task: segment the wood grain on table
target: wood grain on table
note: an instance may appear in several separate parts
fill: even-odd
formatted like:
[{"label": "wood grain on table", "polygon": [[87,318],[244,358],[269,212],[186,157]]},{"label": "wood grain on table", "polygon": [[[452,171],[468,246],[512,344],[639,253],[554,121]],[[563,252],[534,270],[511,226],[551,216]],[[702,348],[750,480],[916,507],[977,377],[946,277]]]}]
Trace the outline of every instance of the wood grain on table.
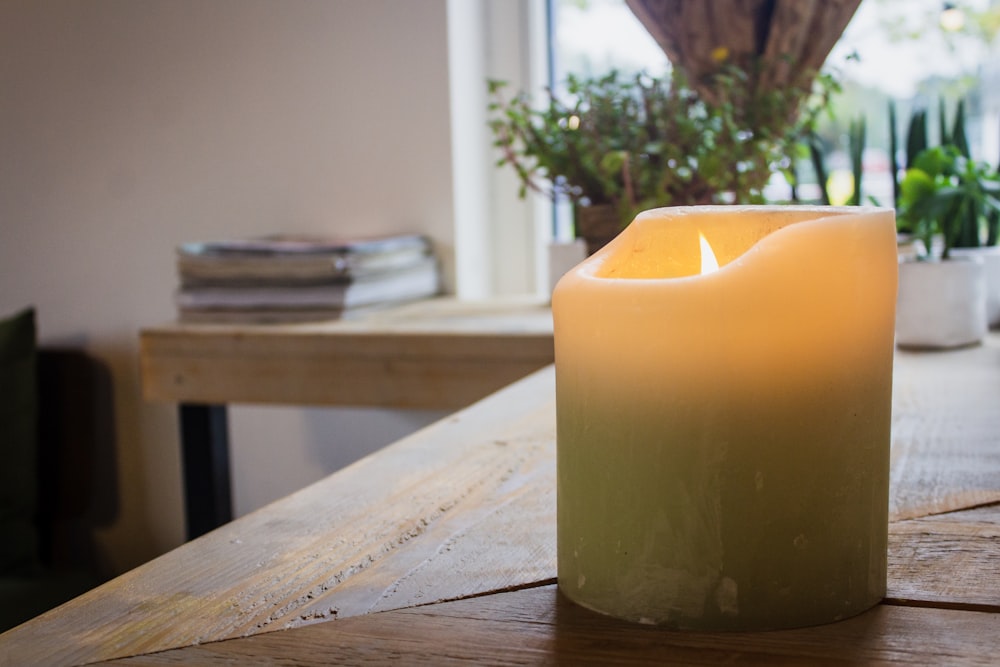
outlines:
[{"label": "wood grain on table", "polygon": [[176,664],[221,665],[262,665],[279,663],[293,657],[296,665],[363,664],[449,665],[454,664],[514,665],[549,664],[584,665],[825,665],[903,663],[926,665],[996,665],[998,614],[880,605],[862,615],[833,624],[790,630],[762,632],[674,632],[604,617],[577,606],[557,593],[555,585],[546,586],[353,618],[291,630],[113,661],[107,664],[157,667]]},{"label": "wood grain on table", "polygon": [[985,346],[938,354],[898,353],[896,363],[887,602],[856,618],[817,628],[765,633],[680,633],[625,624],[591,614],[561,599],[555,591],[555,456],[554,372],[551,366],[282,500],[216,530],[0,636],[0,664],[79,664],[122,658],[130,665],[264,663],[279,656],[296,664],[384,662],[403,657],[406,664],[436,664],[477,659],[493,664],[608,662],[643,664],[651,659],[700,663],[827,664],[864,661],[990,664],[1000,652],[1000,414],[1000,339],[994,335]]}]

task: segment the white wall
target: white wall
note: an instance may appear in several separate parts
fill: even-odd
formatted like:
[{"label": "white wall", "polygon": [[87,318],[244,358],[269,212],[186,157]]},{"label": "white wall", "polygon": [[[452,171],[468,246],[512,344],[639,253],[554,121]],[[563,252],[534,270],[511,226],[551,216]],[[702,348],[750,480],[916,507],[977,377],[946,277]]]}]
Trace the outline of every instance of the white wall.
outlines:
[{"label": "white wall", "polygon": [[[446,0],[3,0],[0,13],[0,315],[32,303],[38,308],[41,342],[79,344],[109,364],[114,374],[121,515],[101,536],[101,547],[115,571],[125,570],[182,542],[183,532],[177,429],[173,406],[143,403],[138,390],[137,335],[140,328],[173,319],[174,247],[185,240],[285,230],[374,234],[408,227],[430,233],[452,266],[453,228]],[[236,510],[240,513],[273,499],[438,416],[420,413],[239,407],[231,415]]]}]

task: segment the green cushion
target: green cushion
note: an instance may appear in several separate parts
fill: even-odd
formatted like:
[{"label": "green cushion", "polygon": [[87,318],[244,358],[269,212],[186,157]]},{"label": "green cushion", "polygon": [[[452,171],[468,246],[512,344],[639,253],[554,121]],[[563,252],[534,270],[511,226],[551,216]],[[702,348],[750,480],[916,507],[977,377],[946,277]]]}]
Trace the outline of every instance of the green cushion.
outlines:
[{"label": "green cushion", "polygon": [[37,504],[37,386],[35,314],[32,308],[0,321],[0,576],[33,573],[39,567],[38,538],[35,523]]}]

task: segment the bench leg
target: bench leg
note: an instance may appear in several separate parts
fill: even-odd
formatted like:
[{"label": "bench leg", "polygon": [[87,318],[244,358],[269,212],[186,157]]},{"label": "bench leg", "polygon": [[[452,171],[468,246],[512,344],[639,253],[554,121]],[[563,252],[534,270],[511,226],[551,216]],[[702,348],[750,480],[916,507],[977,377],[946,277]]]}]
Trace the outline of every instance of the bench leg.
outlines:
[{"label": "bench leg", "polygon": [[232,520],[227,410],[225,405],[191,404],[181,404],[179,408],[187,535],[189,541]]}]

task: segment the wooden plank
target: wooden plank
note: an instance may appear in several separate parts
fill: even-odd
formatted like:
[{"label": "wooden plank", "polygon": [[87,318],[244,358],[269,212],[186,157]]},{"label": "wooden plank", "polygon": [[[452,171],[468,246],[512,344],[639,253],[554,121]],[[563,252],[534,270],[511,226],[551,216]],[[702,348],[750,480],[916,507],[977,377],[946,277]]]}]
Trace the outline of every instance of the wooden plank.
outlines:
[{"label": "wooden plank", "polygon": [[554,499],[554,373],[550,367],[299,492],[191,542],[1,636],[0,664],[78,664],[214,641],[388,609],[515,588],[553,578],[555,558]]},{"label": "wooden plank", "polygon": [[986,504],[1000,502],[1000,337],[992,332],[984,345],[945,352],[897,352],[894,371],[893,430],[890,518],[894,520],[913,518]]},{"label": "wooden plank", "polygon": [[966,511],[899,522],[890,525],[889,544],[888,598],[901,604],[929,604],[952,608],[1000,611],[1000,504]]},{"label": "wooden plank", "polygon": [[281,632],[116,661],[109,664],[135,667],[180,664],[219,665],[225,664],[258,665],[275,663],[356,665],[401,662],[408,665],[440,665],[463,664],[520,665],[562,664],[575,665],[728,665],[732,664],[791,665],[885,664],[889,663],[993,665],[1000,647],[1000,614],[887,606],[879,606],[862,615],[838,623],[795,630],[751,633],[679,632],[613,620],[578,607],[557,593],[554,586],[537,588],[372,615]]},{"label": "wooden plank", "polygon": [[260,403],[358,405],[435,409],[463,407],[554,361],[551,311],[538,301],[512,300],[477,303],[440,299],[378,311],[358,319],[314,323],[247,326],[178,324],[143,330],[139,339],[144,395],[149,400],[203,403]]},{"label": "wooden plank", "polygon": [[[299,405],[350,405],[427,409],[456,409],[467,405],[525,376],[550,362],[541,352],[535,360],[503,358],[503,340],[490,348],[498,358],[482,358],[465,361],[447,357],[412,358],[398,352],[394,355],[374,358],[328,353],[321,357],[291,356],[253,358],[220,356],[210,360],[172,356],[159,349],[146,358],[144,376],[150,380],[147,388],[151,399],[218,404],[231,402],[246,403],[285,403]],[[165,388],[163,381],[172,383],[172,389]]]}]

